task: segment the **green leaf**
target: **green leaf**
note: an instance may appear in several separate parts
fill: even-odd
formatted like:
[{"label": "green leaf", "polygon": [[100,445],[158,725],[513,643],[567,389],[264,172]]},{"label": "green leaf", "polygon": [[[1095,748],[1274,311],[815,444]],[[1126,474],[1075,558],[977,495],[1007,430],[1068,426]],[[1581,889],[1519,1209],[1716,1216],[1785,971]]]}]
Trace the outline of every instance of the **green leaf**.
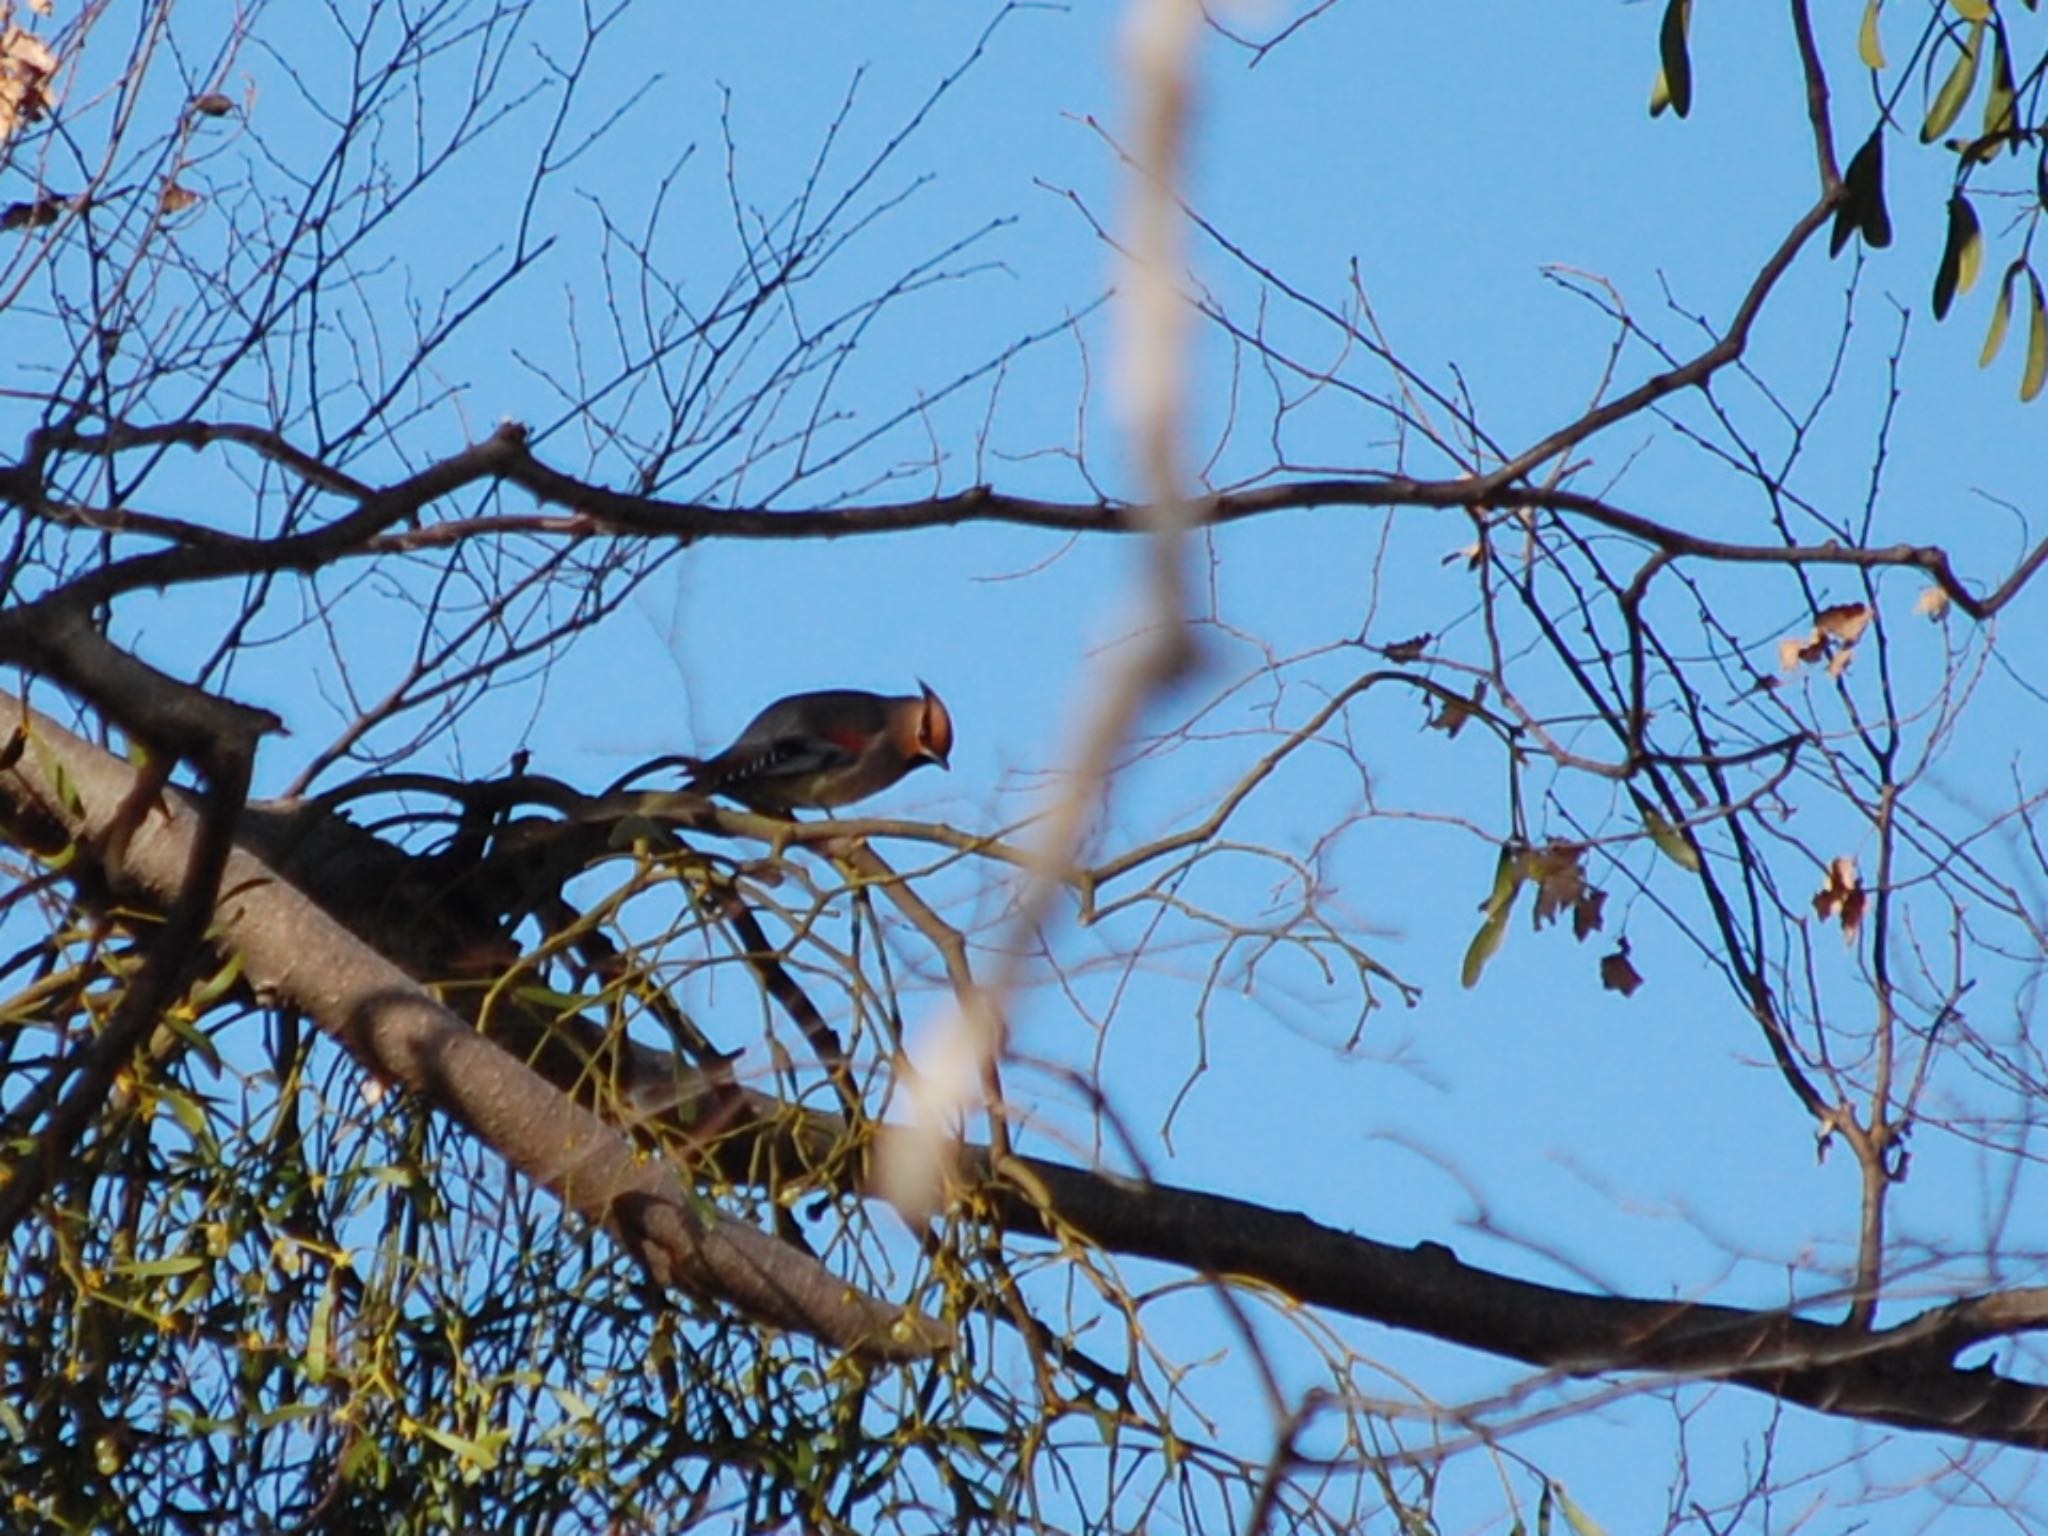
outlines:
[{"label": "green leaf", "polygon": [[349,1448],[344,1454],[340,1467],[340,1478],[346,1486],[360,1482],[375,1486],[381,1482],[385,1459],[382,1446],[374,1435],[360,1435],[353,1438]]},{"label": "green leaf", "polygon": [[1661,70],[1652,94],[1650,109],[1652,116],[1659,116],[1667,104],[1680,119],[1688,116],[1692,102],[1692,79],[1688,45],[1689,26],[1692,0],[1667,0],[1661,27],[1659,43]]},{"label": "green leaf", "polygon": [[1655,804],[1639,791],[1630,790],[1648,834],[1659,851],[1688,872],[1697,873],[1701,867],[1697,849],[1662,813]]},{"label": "green leaf", "polygon": [[37,765],[49,781],[60,803],[67,813],[75,817],[84,814],[82,801],[62,760],[45,741],[31,732],[28,741],[36,756]]},{"label": "green leaf", "polygon": [[[1983,113],[1983,133],[1987,138],[2008,135],[2016,126],[2016,90],[2009,52],[2003,30],[1999,29],[1992,33],[1992,56],[1991,83],[1985,101]],[[2016,150],[2021,146],[2015,141],[2011,146]]]},{"label": "green leaf", "polygon": [[256,1414],[251,1422],[256,1430],[267,1430],[315,1417],[333,1413],[333,1405],[323,1402],[299,1401],[283,1404]]},{"label": "green leaf", "polygon": [[2009,326],[2015,284],[2025,265],[2023,261],[2016,260],[2008,268],[2003,278],[1979,361],[1980,368],[1987,367],[1994,361],[2001,347]]},{"label": "green leaf", "polygon": [[1487,964],[1499,950],[1504,938],[1512,908],[1508,907],[1490,914],[1472,940],[1465,954],[1461,970],[1461,984],[1466,990],[1476,986]]},{"label": "green leaf", "polygon": [[308,1381],[317,1384],[325,1380],[329,1372],[330,1360],[330,1336],[336,1292],[335,1274],[331,1270],[314,1307],[309,1322],[307,1345],[304,1361],[304,1373]]},{"label": "green leaf", "polygon": [[1936,321],[1945,318],[1955,298],[1973,287],[1982,268],[1983,243],[1980,225],[1971,205],[1960,191],[1949,199],[1947,238],[1934,283],[1932,302]]},{"label": "green leaf", "polygon": [[2041,392],[2044,382],[2048,380],[2048,308],[2044,308],[2043,290],[2040,282],[2029,268],[2028,275],[2031,299],[2031,320],[2027,357],[2018,398],[2024,403],[2031,401]]},{"label": "green leaf", "polygon": [[564,1387],[550,1387],[550,1391],[558,1404],[572,1421],[583,1423],[595,1422],[597,1414],[586,1398],[572,1389]]},{"label": "green leaf", "polygon": [[1979,23],[1988,19],[1991,12],[1990,0],[1951,0],[1951,6],[1960,17],[1974,23]]},{"label": "green leaf", "polygon": [[1859,34],[1859,53],[1863,63],[1873,71],[1881,71],[1888,66],[1883,52],[1879,28],[1879,16],[1883,0],[1867,0]]},{"label": "green leaf", "polygon": [[1527,864],[1521,849],[1513,844],[1504,844],[1498,857],[1494,882],[1487,898],[1480,906],[1486,917],[1467,949],[1461,970],[1461,984],[1468,989],[1476,985],[1486,965],[1501,947],[1518,893],[1527,876]]},{"label": "green leaf", "polygon": [[191,1095],[169,1084],[159,1086],[158,1091],[162,1102],[185,1132],[196,1141],[204,1141],[208,1127],[208,1118],[204,1109]]},{"label": "green leaf", "polygon": [[476,1470],[482,1472],[491,1470],[497,1465],[506,1437],[500,1432],[489,1432],[478,1440],[423,1423],[418,1426],[420,1433]]},{"label": "green leaf", "polygon": [[1527,873],[1527,865],[1521,848],[1515,844],[1504,844],[1498,854],[1495,878],[1487,898],[1481,905],[1481,910],[1492,915],[1511,908]]},{"label": "green leaf", "polygon": [[201,1255],[185,1254],[156,1259],[123,1262],[113,1266],[114,1273],[140,1280],[168,1278],[190,1273],[203,1265],[206,1261]]},{"label": "green leaf", "polygon": [[1842,197],[1836,215],[1830,242],[1830,256],[1838,255],[1852,234],[1860,232],[1869,246],[1880,249],[1891,244],[1892,232],[1883,192],[1883,126],[1881,122],[1851,159],[1844,173]]},{"label": "green leaf", "polygon": [[202,1012],[225,995],[242,976],[243,960],[239,953],[234,953],[215,974],[198,985],[188,998],[188,1004],[195,1013]]},{"label": "green leaf", "polygon": [[1920,135],[1922,143],[1931,143],[1949,129],[1958,118],[1975,85],[1984,26],[1983,19],[1974,20],[1959,55],[1948,76],[1934,97]]},{"label": "green leaf", "polygon": [[1606,1536],[1604,1529],[1578,1506],[1569,1496],[1561,1484],[1556,1484],[1555,1490],[1558,1507],[1578,1536]]}]

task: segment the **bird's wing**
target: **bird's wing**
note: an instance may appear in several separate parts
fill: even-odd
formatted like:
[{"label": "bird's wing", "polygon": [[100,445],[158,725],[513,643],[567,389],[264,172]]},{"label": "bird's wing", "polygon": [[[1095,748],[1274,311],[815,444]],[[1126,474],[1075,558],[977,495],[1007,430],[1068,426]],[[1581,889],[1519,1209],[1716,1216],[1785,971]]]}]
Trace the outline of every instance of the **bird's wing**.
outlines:
[{"label": "bird's wing", "polygon": [[859,754],[857,742],[808,732],[790,732],[762,742],[741,743],[699,766],[691,781],[692,788],[716,789],[723,785],[766,780],[797,778],[850,764]]}]

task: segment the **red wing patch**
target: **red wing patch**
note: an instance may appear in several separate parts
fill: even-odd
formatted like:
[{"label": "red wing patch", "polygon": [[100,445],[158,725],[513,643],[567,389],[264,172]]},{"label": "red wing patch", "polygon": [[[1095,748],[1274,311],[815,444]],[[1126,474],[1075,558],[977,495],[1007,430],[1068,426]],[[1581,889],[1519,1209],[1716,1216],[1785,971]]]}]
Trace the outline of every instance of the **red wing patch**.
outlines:
[{"label": "red wing patch", "polygon": [[868,735],[857,728],[845,727],[840,729],[820,731],[820,735],[851,757],[858,757],[867,744]]}]

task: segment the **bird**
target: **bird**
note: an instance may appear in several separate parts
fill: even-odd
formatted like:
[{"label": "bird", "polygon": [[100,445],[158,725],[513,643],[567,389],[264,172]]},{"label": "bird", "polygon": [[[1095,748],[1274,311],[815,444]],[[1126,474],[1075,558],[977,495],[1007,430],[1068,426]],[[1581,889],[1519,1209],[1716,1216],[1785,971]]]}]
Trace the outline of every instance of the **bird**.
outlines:
[{"label": "bird", "polygon": [[786,813],[798,807],[830,809],[848,805],[886,789],[911,772],[930,763],[948,770],[954,735],[950,714],[938,695],[920,679],[918,694],[894,696],[850,689],[821,690],[785,696],[761,710],[728,747],[706,759],[682,759],[690,774],[684,790],[725,796],[758,811]]}]

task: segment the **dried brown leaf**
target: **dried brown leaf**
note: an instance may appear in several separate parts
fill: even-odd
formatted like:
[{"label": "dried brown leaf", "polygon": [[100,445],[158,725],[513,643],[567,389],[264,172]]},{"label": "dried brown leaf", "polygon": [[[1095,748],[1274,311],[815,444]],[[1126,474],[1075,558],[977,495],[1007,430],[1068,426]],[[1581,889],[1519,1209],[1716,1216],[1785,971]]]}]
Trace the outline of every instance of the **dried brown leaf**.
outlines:
[{"label": "dried brown leaf", "polygon": [[1585,897],[1583,861],[1586,852],[1583,846],[1566,842],[1554,841],[1526,855],[1527,875],[1537,886],[1532,925],[1540,929],[1566,909],[1575,909]]},{"label": "dried brown leaf", "polygon": [[1838,856],[1830,861],[1823,886],[1813,897],[1814,910],[1822,921],[1839,920],[1845,943],[1852,946],[1857,942],[1869,895],[1861,886],[1860,873],[1855,858],[1848,856]]},{"label": "dried brown leaf", "polygon": [[1803,665],[1819,660],[1826,653],[1826,642],[1817,629],[1802,639],[1787,638],[1779,642],[1779,661],[1781,669],[1788,673],[1795,672]]},{"label": "dried brown leaf", "polygon": [[1930,586],[1922,591],[1915,604],[1915,612],[1935,621],[1946,619],[1951,603],[1950,595],[1940,586]]},{"label": "dried brown leaf", "polygon": [[1630,960],[1628,943],[1625,938],[1620,941],[1616,950],[1603,957],[1599,963],[1599,971],[1603,988],[1621,993],[1624,997],[1630,997],[1642,985],[1643,979]]},{"label": "dried brown leaf", "polygon": [[200,115],[216,118],[229,115],[234,109],[234,103],[227,95],[217,92],[209,92],[194,98],[190,104],[191,111]]},{"label": "dried brown leaf", "polygon": [[1588,886],[1573,907],[1573,929],[1575,938],[1582,941],[1592,932],[1600,930],[1604,923],[1604,905],[1607,895],[1606,891]]},{"label": "dried brown leaf", "polygon": [[1470,702],[1454,697],[1441,698],[1438,712],[1429,722],[1430,727],[1443,730],[1453,740],[1470,719],[1481,712],[1487,689],[1485,681],[1481,680],[1476,684]]},{"label": "dried brown leaf", "polygon": [[160,207],[165,214],[174,214],[202,201],[201,195],[175,182],[165,184],[160,196]]},{"label": "dried brown leaf", "polygon": [[1872,610],[1869,604],[1860,602],[1832,606],[1822,610],[1816,617],[1816,635],[1824,635],[1846,645],[1853,645],[1859,640],[1872,619]]},{"label": "dried brown leaf", "polygon": [[54,223],[66,209],[81,201],[66,194],[53,193],[32,202],[13,202],[0,209],[0,232],[41,227]]},{"label": "dried brown leaf", "polygon": [[0,141],[10,136],[20,127],[44,116],[55,103],[49,87],[57,67],[57,57],[41,39],[19,27],[10,24],[0,31]]}]

